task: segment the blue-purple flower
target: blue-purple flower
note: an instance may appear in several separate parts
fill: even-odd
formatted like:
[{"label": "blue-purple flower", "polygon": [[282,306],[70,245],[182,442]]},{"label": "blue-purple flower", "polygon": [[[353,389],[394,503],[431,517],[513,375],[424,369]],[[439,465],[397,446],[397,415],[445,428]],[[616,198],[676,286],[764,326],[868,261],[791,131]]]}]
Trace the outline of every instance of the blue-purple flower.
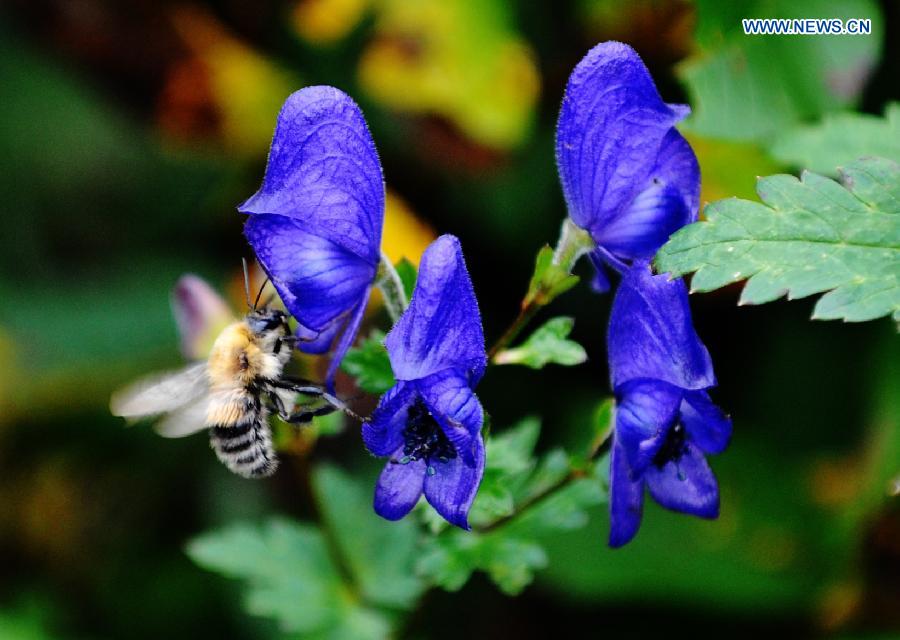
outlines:
[{"label": "blue-purple flower", "polygon": [[376,485],[374,510],[387,520],[401,519],[413,508],[422,494],[438,513],[452,524],[468,530],[467,516],[484,472],[484,448],[481,432],[484,411],[473,389],[482,377],[487,362],[479,310],[458,239],[446,234],[433,242],[423,254],[416,286],[409,306],[385,339],[396,383],[381,399],[371,419],[363,425],[363,439],[373,455],[390,457]]},{"label": "blue-purple flower", "polygon": [[379,158],[360,109],[350,97],[331,86],[314,86],[297,91],[287,99],[278,117],[263,183],[259,191],[239,207],[240,212],[250,214],[244,232],[288,310],[298,322],[299,349],[308,353],[326,353],[340,333],[327,378],[330,386],[339,363],[356,336],[378,267],[385,202],[385,189]]},{"label": "blue-purple flower", "polygon": [[716,479],[705,458],[705,454],[718,454],[726,448],[731,435],[731,420],[710,400],[707,390],[716,385],[710,356],[693,328],[686,289],[683,280],[670,280],[667,274],[653,275],[647,262],[638,260],[625,274],[614,299],[608,334],[608,351],[613,388],[617,402],[616,419],[610,470],[610,546],[617,547],[629,542],[639,530],[645,486],[656,501],[666,508],[706,518],[718,517],[719,495]]},{"label": "blue-purple flower", "polygon": [[589,255],[597,269],[595,290],[608,291],[609,284],[603,269],[604,262],[613,264],[651,257],[676,229],[696,219],[699,204],[700,174],[697,161],[688,143],[673,126],[691,112],[687,105],[671,105],[663,102],[645,65],[631,47],[617,42],[605,42],[594,47],[575,68],[569,79],[558,122],[556,142],[556,158],[569,215],[574,223],[591,234],[597,248]]}]

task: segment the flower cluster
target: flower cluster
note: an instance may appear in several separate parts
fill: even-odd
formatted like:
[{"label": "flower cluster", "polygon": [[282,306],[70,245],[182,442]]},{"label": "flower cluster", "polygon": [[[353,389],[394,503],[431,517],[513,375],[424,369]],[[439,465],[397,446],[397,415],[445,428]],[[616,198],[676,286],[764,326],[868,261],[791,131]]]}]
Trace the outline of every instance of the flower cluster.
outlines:
[{"label": "flower cluster", "polygon": [[[594,47],[576,67],[568,82],[557,128],[556,156],[570,223],[581,244],[570,256],[572,262],[585,251],[596,268],[595,290],[610,290],[609,267],[621,274],[607,335],[611,377],[618,408],[611,456],[610,545],[619,546],[632,539],[640,526],[644,488],[664,507],[704,517],[718,514],[718,487],[704,456],[723,451],[730,437],[731,423],[709,399],[708,390],[715,385],[711,359],[692,326],[685,284],[651,272],[650,259],[674,231],[698,218],[700,175],[696,157],[674,125],[689,113],[689,107],[664,103],[646,67],[631,47],[611,41]],[[291,95],[280,113],[262,188],[239,208],[249,216],[244,231],[288,310],[298,322],[299,349],[313,354],[334,350],[326,382],[332,388],[337,367],[356,336],[374,281],[384,264],[380,248],[385,201],[384,181],[376,150],[359,107],[346,95],[332,87],[310,87]],[[474,391],[488,364],[479,310],[458,239],[445,234],[425,250],[412,299],[385,340],[396,384],[382,396],[374,414],[363,425],[363,440],[371,453],[388,459],[375,488],[375,512],[392,521],[403,517],[424,497],[448,522],[467,530],[469,512],[484,471],[483,409]]]},{"label": "flower cluster", "polygon": [[719,504],[717,483],[703,455],[721,452],[727,445],[731,430],[730,420],[710,401],[707,390],[716,384],[709,355],[694,331],[684,282],[652,273],[649,260],[674,231],[697,219],[701,173],[692,149],[673,126],[690,112],[688,106],[664,104],[645,65],[633,49],[621,43],[607,42],[594,47],[577,66],[569,80],[558,123],[556,153],[562,186],[572,222],[589,234],[595,245],[589,256],[596,268],[594,288],[602,293],[611,287],[605,268],[611,266],[622,274],[611,312],[608,340],[611,379],[617,405],[610,474],[610,546],[621,546],[633,538],[640,525],[645,485],[658,503],[667,508],[704,517],[717,517]]}]

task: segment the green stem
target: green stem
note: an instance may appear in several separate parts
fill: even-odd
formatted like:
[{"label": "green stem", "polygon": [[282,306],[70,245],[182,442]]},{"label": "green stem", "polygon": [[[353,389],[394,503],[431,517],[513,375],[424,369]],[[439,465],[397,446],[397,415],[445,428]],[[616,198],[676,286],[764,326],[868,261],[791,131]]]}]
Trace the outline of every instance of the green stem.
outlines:
[{"label": "green stem", "polygon": [[[553,254],[552,264],[563,270],[566,274],[570,274],[579,259],[594,248],[595,244],[589,233],[575,225],[568,216],[562,224],[559,240]],[[501,351],[509,346],[518,335],[530,322],[542,307],[547,305],[552,299],[547,295],[552,285],[542,282],[536,294],[526,298],[521,306],[517,317],[490,349],[488,355],[490,361]]]},{"label": "green stem", "polygon": [[387,311],[391,318],[392,322],[396,322],[407,307],[408,303],[402,282],[395,268],[386,255],[382,252],[375,283],[382,293]]},{"label": "green stem", "polygon": [[522,330],[528,325],[543,305],[533,300],[522,305],[516,318],[489,350],[488,355],[488,360],[492,361],[497,354],[511,344]]}]

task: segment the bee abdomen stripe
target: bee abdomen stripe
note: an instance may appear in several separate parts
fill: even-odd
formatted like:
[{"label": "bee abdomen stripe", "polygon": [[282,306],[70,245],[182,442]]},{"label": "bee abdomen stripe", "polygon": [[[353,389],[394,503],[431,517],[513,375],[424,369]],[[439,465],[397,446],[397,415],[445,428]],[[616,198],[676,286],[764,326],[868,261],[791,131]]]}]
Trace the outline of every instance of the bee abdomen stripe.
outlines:
[{"label": "bee abdomen stripe", "polygon": [[278,465],[272,443],[270,430],[265,415],[258,415],[254,421],[232,427],[214,427],[210,429],[210,443],[220,461],[233,472],[243,477],[250,478],[269,476],[274,472]]}]

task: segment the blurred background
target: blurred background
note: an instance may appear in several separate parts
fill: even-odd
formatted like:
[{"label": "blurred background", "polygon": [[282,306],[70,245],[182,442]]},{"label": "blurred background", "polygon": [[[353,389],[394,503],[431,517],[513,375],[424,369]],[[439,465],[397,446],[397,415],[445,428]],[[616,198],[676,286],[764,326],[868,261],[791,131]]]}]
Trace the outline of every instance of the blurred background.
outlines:
[{"label": "blurred background", "polygon": [[[632,44],[644,58],[667,102],[690,102],[695,114],[683,125],[702,166],[704,202],[729,196],[754,197],[755,177],[807,166],[800,154],[773,150],[782,134],[846,110],[878,115],[900,95],[900,40],[900,4],[870,0],[653,1],[351,0],[242,1],[2,0],[0,15],[0,470],[0,638],[281,637],[273,624],[242,612],[238,584],[194,566],[183,550],[188,539],[214,526],[274,513],[304,518],[311,510],[298,468],[309,461],[289,458],[274,479],[253,483],[237,480],[214,460],[203,437],[166,442],[144,427],[127,429],[107,412],[110,392],[142,374],[182,363],[168,293],[182,272],[199,273],[241,310],[240,257],[249,255],[235,207],[259,185],[277,111],[289,92],[310,84],[332,84],[355,96],[365,112],[383,162],[389,193],[385,249],[415,262],[434,234],[455,233],[463,243],[490,343],[514,317],[539,246],[554,242],[565,211],[552,154],[555,122],[568,73],[592,45],[613,38]],[[546,637],[566,629],[647,634],[709,629],[730,637],[791,633],[793,637],[900,637],[900,503],[888,497],[890,482],[900,471],[900,347],[888,319],[858,325],[809,321],[809,300],[737,308],[738,288],[692,297],[695,322],[715,361],[720,384],[714,398],[735,418],[732,448],[711,461],[723,488],[722,518],[712,523],[674,515],[649,504],[641,533],[627,549],[606,549],[607,517],[600,506],[583,529],[546,538],[550,564],[520,598],[505,597],[480,573],[458,593],[431,591],[403,629],[404,637]],[[603,339],[610,301],[580,286],[557,301],[551,313],[577,316],[574,338],[587,347],[589,362],[576,368],[492,370],[478,391],[499,429],[533,412],[546,416],[539,449],[575,441],[598,400],[609,393]],[[874,33],[864,37],[744,37],[740,17],[871,17]],[[372,482],[377,470],[363,452],[356,428],[321,440],[315,454]]]}]

